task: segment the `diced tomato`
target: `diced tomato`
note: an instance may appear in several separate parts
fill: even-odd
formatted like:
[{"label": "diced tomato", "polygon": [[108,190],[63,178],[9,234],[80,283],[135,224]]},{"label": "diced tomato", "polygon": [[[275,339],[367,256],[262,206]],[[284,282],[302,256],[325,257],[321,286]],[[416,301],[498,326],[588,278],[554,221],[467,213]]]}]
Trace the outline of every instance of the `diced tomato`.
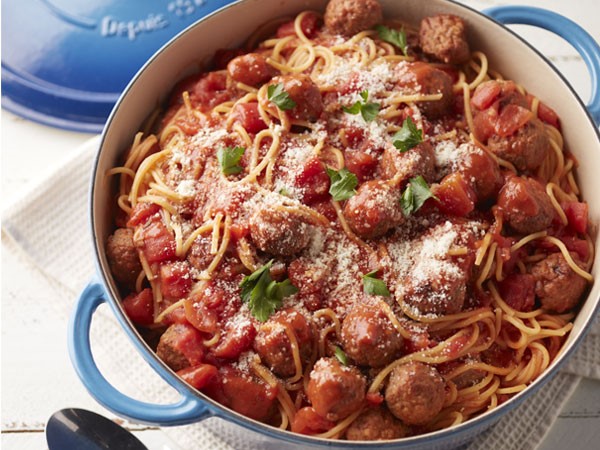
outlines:
[{"label": "diced tomato", "polygon": [[[544,103],[540,101],[538,104],[538,108],[537,113],[539,119],[548,124],[560,130],[560,125],[559,118],[556,112],[551,108]],[[534,97],[534,96],[528,93],[527,100],[530,107],[531,107]]]},{"label": "diced tomato", "polygon": [[530,274],[512,273],[498,284],[500,294],[502,298],[509,306],[518,311],[526,312],[532,310],[535,302],[535,278]]},{"label": "diced tomato", "polygon": [[348,147],[354,148],[358,148],[363,141],[365,137],[365,130],[360,128],[351,126],[343,129],[343,133],[347,142]]},{"label": "diced tomato", "polygon": [[377,406],[383,403],[384,399],[383,395],[381,393],[377,392],[368,392],[365,397],[368,404],[369,404],[373,406]]},{"label": "diced tomato", "polygon": [[236,57],[241,55],[245,53],[244,48],[237,48],[235,49],[219,49],[215,52],[213,60],[213,65],[216,70],[220,70],[225,69],[230,61]]},{"label": "diced tomato", "polygon": [[196,74],[186,78],[177,84],[171,97],[176,105],[183,103],[182,94],[187,91],[189,95],[192,106],[206,112],[214,106],[227,100],[230,95],[227,90],[227,75],[223,72],[209,72],[207,73]]},{"label": "diced tomato", "polygon": [[562,202],[561,206],[569,222],[569,226],[575,231],[579,233],[584,233],[587,231],[588,223],[588,216],[589,208],[587,202]]},{"label": "diced tomato", "polygon": [[160,278],[160,288],[164,297],[168,299],[179,299],[185,297],[191,289],[192,281],[189,264],[184,261],[177,261],[177,262],[161,265],[159,274]]},{"label": "diced tomato", "polygon": [[410,338],[404,341],[405,345],[405,350],[407,354],[412,353],[419,352],[427,349],[431,347],[433,343],[427,331],[426,330],[411,333]]},{"label": "diced tomato", "polygon": [[335,221],[337,217],[337,213],[335,209],[330,200],[321,200],[323,201],[316,202],[311,204],[311,208],[315,210],[319,213],[326,217],[329,221]]},{"label": "diced tomato", "polygon": [[360,151],[345,151],[345,160],[346,168],[351,172],[355,174],[360,182],[364,181],[371,178],[378,164],[378,160],[370,154]]},{"label": "diced tomato", "polygon": [[[358,71],[353,71],[347,76],[343,79],[337,87],[337,92],[341,95],[346,95],[352,92],[358,92],[362,90],[362,83],[360,83],[360,75]],[[344,106],[350,107],[350,104]]]},{"label": "diced tomato", "polygon": [[168,325],[179,323],[189,323],[185,315],[185,309],[182,305],[166,314],[162,319],[161,324]]},{"label": "diced tomato", "polygon": [[445,177],[438,186],[432,186],[432,191],[439,201],[436,204],[439,210],[446,214],[463,217],[473,211],[475,207],[476,195],[473,189],[460,173],[452,173]]},{"label": "diced tomato", "polygon": [[503,273],[512,273],[518,261],[522,260],[523,258],[527,256],[527,252],[525,248],[521,246],[517,251],[511,252],[509,248],[499,248],[500,254],[503,260]]},{"label": "diced tomato", "polygon": [[448,345],[445,350],[445,354],[450,358],[457,358],[465,348],[471,337],[468,333],[452,340]]},{"label": "diced tomato", "polygon": [[150,325],[154,322],[153,311],[153,296],[151,288],[147,288],[138,293],[133,293],[129,295],[122,301],[122,305],[128,317],[137,325]]},{"label": "diced tomato", "polygon": [[335,426],[335,423],[328,420],[318,415],[313,407],[306,406],[300,409],[295,415],[291,425],[292,432],[308,435],[312,435],[327,431]]},{"label": "diced tomato", "polygon": [[192,366],[178,371],[177,373],[182,379],[193,387],[199,390],[205,387],[212,380],[218,376],[218,370],[214,365],[208,364],[201,364],[196,366]]},{"label": "diced tomato", "polygon": [[471,99],[471,104],[480,110],[488,109],[496,100],[499,96],[502,89],[500,83],[494,81],[490,81],[481,84],[477,87]]},{"label": "diced tomato", "polygon": [[539,119],[548,124],[553,126],[559,130],[560,130],[560,123],[559,118],[556,112],[551,108],[542,102],[540,102],[538,106],[538,115]]},{"label": "diced tomato", "polygon": [[524,107],[514,104],[507,104],[502,110],[495,125],[495,130],[498,135],[503,137],[510,136],[527,123],[533,117],[533,113]]},{"label": "diced tomato", "polygon": [[296,187],[301,188],[303,193],[302,203],[309,204],[319,201],[327,199],[329,195],[330,180],[324,165],[317,157],[313,157],[306,162],[300,172],[295,178],[294,182]]},{"label": "diced tomato", "polygon": [[[309,38],[314,37],[319,28],[320,23],[319,17],[313,13],[309,13],[304,16],[300,25],[303,33]],[[277,38],[295,35],[295,29],[294,20],[286,22],[279,26],[276,34]]]},{"label": "diced tomato", "polygon": [[316,271],[310,261],[305,258],[299,258],[292,261],[288,267],[288,276],[292,284],[299,287],[299,299],[309,311],[315,311],[322,308],[324,297],[325,280],[327,275],[325,271]]},{"label": "diced tomato", "polygon": [[186,114],[179,117],[176,121],[177,126],[187,135],[190,136],[196,135],[199,130],[207,125],[207,121],[203,117],[199,117],[195,115],[190,115]]},{"label": "diced tomato", "polygon": [[267,128],[267,126],[260,115],[257,102],[251,102],[249,103],[241,103],[235,106],[232,112],[232,114],[245,130],[249,133],[255,134],[262,130]]},{"label": "diced tomato", "polygon": [[278,27],[276,34],[277,38],[282,38],[287,36],[291,36],[295,35],[295,25],[293,20],[284,23]]},{"label": "diced tomato", "polygon": [[580,239],[575,236],[564,236],[560,238],[565,245],[568,250],[577,253],[581,260],[582,261],[587,261],[589,257],[590,253],[590,249],[587,240]]},{"label": "diced tomato", "polygon": [[[568,234],[568,229],[563,229],[551,234],[562,242],[563,242],[569,252],[575,252],[583,262],[588,260],[590,253],[590,249],[587,241],[576,236]],[[560,250],[554,243],[542,239],[534,241],[533,245],[548,252],[548,253],[559,252]]]},{"label": "diced tomato", "polygon": [[187,299],[184,303],[186,317],[193,326],[200,331],[212,334],[217,332],[219,328],[218,322],[220,313],[222,312],[225,305],[224,291],[209,282],[206,288],[198,295],[193,296]]},{"label": "diced tomato", "polygon": [[238,241],[238,240],[243,238],[249,234],[249,225],[247,224],[239,223],[235,223],[231,225],[230,229],[231,239],[234,241]]},{"label": "diced tomato", "polygon": [[141,224],[145,223],[147,219],[157,213],[161,209],[158,205],[154,203],[142,202],[138,202],[133,208],[128,221],[127,222],[127,227],[134,227]]},{"label": "diced tomato", "polygon": [[150,224],[145,226],[143,230],[143,251],[146,258],[149,263],[160,262],[170,260],[176,258],[176,246],[175,239],[173,235],[160,220],[153,220]]},{"label": "diced tomato", "polygon": [[253,324],[249,321],[245,321],[240,324],[236,324],[234,323],[226,328],[223,333],[219,342],[213,350],[212,348],[212,354],[216,357],[226,359],[234,360],[238,358],[240,354],[250,349],[254,341],[256,334],[256,330]]},{"label": "diced tomato", "polygon": [[498,119],[498,114],[497,109],[493,108],[489,108],[484,111],[475,114],[473,118],[473,133],[477,139],[484,143],[495,133],[495,129],[496,123]]}]

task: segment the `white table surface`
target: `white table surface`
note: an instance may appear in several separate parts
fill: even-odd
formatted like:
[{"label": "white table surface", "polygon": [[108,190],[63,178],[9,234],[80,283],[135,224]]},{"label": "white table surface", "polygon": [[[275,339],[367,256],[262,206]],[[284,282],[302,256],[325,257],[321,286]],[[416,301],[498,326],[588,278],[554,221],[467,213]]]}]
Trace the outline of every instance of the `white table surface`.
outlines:
[{"label": "white table surface", "polygon": [[[78,380],[68,359],[66,347],[66,329],[56,326],[52,314],[41,321],[23,305],[44,304],[44,292],[33,292],[28,286],[28,273],[22,260],[7,248],[3,239],[2,247],[1,330],[2,351],[1,388],[2,397],[1,412],[2,424],[1,447],[5,449],[26,450],[47,448],[43,430],[51,412],[67,406],[83,407],[101,412],[110,417],[115,417],[95,403]],[[34,123],[1,110],[1,197],[2,209],[54,167],[73,150],[90,139],[91,135],[60,130]],[[584,379],[563,409],[555,424],[541,445],[539,450],[586,450],[599,447],[600,437],[600,382]],[[581,59],[570,46],[546,32],[523,27],[514,28],[537,46],[562,72],[585,101],[590,95],[589,76]],[[600,41],[600,3],[596,0],[540,0],[517,2],[551,9],[573,19]],[[160,429],[139,427],[134,432],[151,449],[180,450]],[[491,6],[514,3],[498,0],[474,0],[461,2],[479,9]]]}]

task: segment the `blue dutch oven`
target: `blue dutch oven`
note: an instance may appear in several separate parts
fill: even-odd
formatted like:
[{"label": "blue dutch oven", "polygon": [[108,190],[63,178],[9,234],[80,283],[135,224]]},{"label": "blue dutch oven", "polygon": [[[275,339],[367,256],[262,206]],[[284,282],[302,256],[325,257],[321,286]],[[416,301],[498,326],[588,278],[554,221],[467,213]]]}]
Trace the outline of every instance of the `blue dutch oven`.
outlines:
[{"label": "blue dutch oven", "polygon": [[[91,228],[95,249],[98,275],[82,293],[75,306],[69,326],[69,351],[75,368],[83,383],[97,401],[116,414],[132,421],[163,426],[190,424],[213,416],[240,425],[239,432],[247,434],[248,446],[253,441],[260,449],[267,445],[277,448],[300,446],[307,448],[378,448],[387,449],[448,448],[466,442],[496,422],[547,382],[583,338],[600,305],[600,283],[596,281],[575,321],[573,330],[559,355],[546,372],[525,390],[498,407],[455,427],[419,436],[392,441],[362,442],[335,441],[300,435],[274,428],[239,415],[193,389],[177,377],[155,354],[140,336],[121,308],[118,291],[109,269],[104,248],[107,236],[112,232],[113,226],[108,206],[111,201],[110,184],[104,175],[108,169],[118,164],[148,112],[165,99],[174,83],[211,56],[216,49],[239,45],[261,24],[273,18],[293,14],[305,9],[324,10],[325,0],[280,0],[278,9],[268,0],[245,0],[225,7],[201,20],[178,35],[153,56],[131,81],[112,112],[105,127],[92,178],[90,205]],[[600,178],[596,173],[600,163],[600,141],[597,125],[600,120],[600,48],[590,35],[569,19],[548,11],[531,7],[511,6],[488,9],[483,14],[453,2],[442,0],[419,2],[404,0],[382,1],[386,17],[403,17],[407,22],[417,23],[422,17],[439,13],[458,14],[468,22],[471,44],[488,55],[490,66],[531,89],[560,115],[566,143],[580,163],[578,177],[583,196],[589,202],[590,223],[600,223],[600,195]],[[94,312],[101,303],[108,303],[125,331],[145,360],[181,397],[173,404],[151,404],[131,398],[118,391],[104,377],[97,367],[90,346],[90,329]],[[563,37],[578,50],[588,67],[592,82],[592,96],[586,108],[566,81],[536,50],[503,25],[516,23],[534,25],[551,31]],[[593,273],[597,281],[600,251],[597,243]]]}]

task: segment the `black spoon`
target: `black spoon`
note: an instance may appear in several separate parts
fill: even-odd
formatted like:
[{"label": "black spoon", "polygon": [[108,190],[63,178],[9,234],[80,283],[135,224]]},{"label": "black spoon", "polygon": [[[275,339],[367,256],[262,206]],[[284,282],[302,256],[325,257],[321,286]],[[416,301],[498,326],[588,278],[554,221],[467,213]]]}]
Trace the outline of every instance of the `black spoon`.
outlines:
[{"label": "black spoon", "polygon": [[148,450],[146,446],[127,430],[116,423],[96,413],[82,409],[68,408],[54,413],[48,421],[45,433],[48,446],[50,450],[98,450],[102,449],[119,450]]}]

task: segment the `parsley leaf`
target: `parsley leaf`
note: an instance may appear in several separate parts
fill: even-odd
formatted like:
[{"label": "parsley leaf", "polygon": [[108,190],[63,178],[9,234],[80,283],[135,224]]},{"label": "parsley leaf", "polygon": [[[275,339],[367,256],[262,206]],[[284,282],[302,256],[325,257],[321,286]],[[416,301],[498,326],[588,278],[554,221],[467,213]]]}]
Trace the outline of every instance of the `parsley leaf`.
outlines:
[{"label": "parsley leaf", "polygon": [[327,169],[327,173],[329,176],[331,182],[329,192],[335,201],[347,200],[356,194],[356,190],[355,189],[358,184],[358,180],[356,176],[346,168],[343,168],[338,171],[328,168]]},{"label": "parsley leaf", "polygon": [[438,199],[433,194],[424,178],[420,176],[410,179],[409,184],[402,195],[401,200],[401,206],[403,213],[407,216],[415,212],[422,207],[426,200],[430,198]]},{"label": "parsley leaf", "polygon": [[408,46],[407,41],[406,34],[403,30],[397,31],[399,30],[391,29],[382,25],[378,25],[376,28],[380,39],[398,47],[402,51],[405,56],[408,56]]},{"label": "parsley leaf", "polygon": [[296,105],[296,103],[284,89],[283,83],[279,83],[274,85],[269,85],[267,89],[268,99],[283,111],[293,109]]},{"label": "parsley leaf", "polygon": [[344,351],[339,347],[336,346],[334,352],[335,357],[339,360],[342,365],[347,366],[348,366],[348,358]]},{"label": "parsley leaf", "polygon": [[404,121],[401,129],[397,132],[396,132],[392,138],[393,145],[402,152],[405,152],[413,148],[423,142],[423,134],[422,130],[418,129],[409,115]]},{"label": "parsley leaf", "polygon": [[372,295],[379,295],[387,297],[391,295],[384,281],[378,278],[377,277],[377,270],[376,270],[363,275],[363,289],[364,293]]},{"label": "parsley leaf", "polygon": [[368,122],[373,121],[378,114],[380,109],[380,104],[376,103],[367,103],[362,106],[361,111],[361,115],[366,122]]},{"label": "parsley leaf", "polygon": [[342,106],[343,111],[349,114],[355,115],[361,112],[362,108],[362,105],[360,101],[356,101],[351,107],[348,107]]},{"label": "parsley leaf", "polygon": [[360,113],[364,120],[367,122],[373,121],[379,112],[381,105],[378,103],[373,103],[375,102],[368,103],[368,91],[364,89],[360,94],[362,101],[355,102],[352,106],[348,107],[341,106],[343,111],[349,114],[355,115]]},{"label": "parsley leaf", "polygon": [[253,316],[261,322],[265,322],[282,303],[283,298],[295,294],[298,290],[289,279],[279,282],[271,279],[270,270],[274,260],[272,260],[251,274],[245,277],[240,284],[242,301],[247,303]]},{"label": "parsley leaf", "polygon": [[241,158],[245,152],[245,148],[236,146],[237,147],[231,148],[232,147],[220,148],[217,152],[217,158],[220,164],[222,171],[225,175],[230,175],[240,173],[243,169],[243,167],[239,165]]}]

